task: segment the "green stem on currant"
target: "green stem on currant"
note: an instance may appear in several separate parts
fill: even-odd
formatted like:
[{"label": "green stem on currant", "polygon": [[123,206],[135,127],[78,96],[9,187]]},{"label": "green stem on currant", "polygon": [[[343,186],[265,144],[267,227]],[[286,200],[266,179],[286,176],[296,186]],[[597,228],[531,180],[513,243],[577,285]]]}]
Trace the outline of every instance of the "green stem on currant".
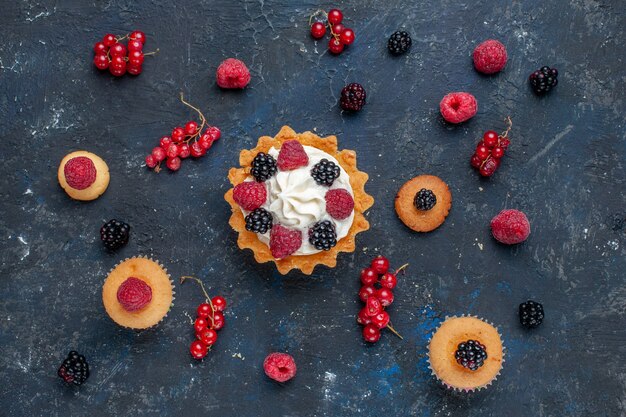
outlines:
[{"label": "green stem on currant", "polygon": [[202,281],[198,278],[193,276],[181,276],[180,279],[180,283],[183,284],[186,280],[190,279],[196,281],[200,286],[203,293],[204,293],[206,302],[210,305],[212,311],[212,315],[211,319],[213,323],[214,317],[215,309],[212,303],[211,299],[206,291]]},{"label": "green stem on currant", "polygon": [[409,263],[407,263],[403,265],[395,271],[395,275],[396,275],[400,272],[405,270],[409,265]]},{"label": "green stem on currant", "polygon": [[389,322],[386,327],[393,333],[402,340],[403,340],[403,338],[395,329],[391,324],[390,322]]}]

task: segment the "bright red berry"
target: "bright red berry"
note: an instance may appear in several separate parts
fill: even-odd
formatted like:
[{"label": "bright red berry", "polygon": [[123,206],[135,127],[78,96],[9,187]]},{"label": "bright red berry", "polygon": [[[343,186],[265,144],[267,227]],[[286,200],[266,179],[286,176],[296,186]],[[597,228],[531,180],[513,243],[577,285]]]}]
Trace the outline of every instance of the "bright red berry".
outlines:
[{"label": "bright red berry", "polygon": [[184,143],[180,145],[180,149],[179,156],[181,159],[184,159],[190,156],[191,153],[189,144]]},{"label": "bright red berry", "polygon": [[339,54],[343,51],[344,47],[344,44],[340,41],[336,39],[334,37],[330,39],[329,44],[329,51],[334,54]]},{"label": "bright red berry", "polygon": [[483,160],[487,158],[490,155],[491,151],[486,146],[482,145],[476,148],[476,155]]},{"label": "bright red berry", "polygon": [[500,163],[498,159],[493,158],[489,158],[488,160],[483,163],[479,171],[481,175],[485,177],[489,177],[493,175],[499,166]]},{"label": "bright red berry", "polygon": [[198,129],[198,124],[194,121],[190,121],[185,125],[184,130],[185,134],[189,136],[195,135]]},{"label": "bright red berry", "polygon": [[190,348],[190,352],[193,358],[199,360],[203,358],[207,355],[208,351],[208,346],[199,340],[194,340],[191,345]]},{"label": "bright red berry", "polygon": [[151,153],[157,162],[159,162],[163,161],[166,157],[166,155],[164,149],[160,147],[154,147]]},{"label": "bright red berry", "polygon": [[137,52],[141,52],[143,48],[143,43],[136,39],[130,39],[127,46],[128,51],[133,52],[133,51]]},{"label": "bright red berry", "polygon": [[94,53],[97,55],[104,54],[105,56],[109,48],[102,42],[98,42],[94,44]]},{"label": "bright red berry", "polygon": [[345,28],[341,33],[340,36],[340,40],[343,44],[347,45],[351,45],[354,42],[355,38],[355,34],[353,30],[349,28]]},{"label": "bright red berry", "polygon": [[373,316],[377,314],[381,311],[382,311],[382,305],[380,301],[374,296],[369,296],[366,302],[366,307],[368,316]]},{"label": "bright red berry", "polygon": [[390,320],[389,314],[385,311],[382,311],[377,314],[376,315],[371,317],[371,323],[375,326],[380,329],[386,328]]},{"label": "bright red berry", "polygon": [[381,334],[379,328],[374,325],[375,324],[369,323],[371,324],[366,325],[363,330],[362,332],[364,340],[368,342],[373,343],[377,342],[380,338]]},{"label": "bright red berry", "polygon": [[272,256],[276,259],[282,259],[296,252],[302,246],[302,231],[288,228],[279,224],[275,224],[270,231],[270,249]]},{"label": "bright red berry", "polygon": [[102,43],[108,48],[117,43],[116,37],[112,34],[106,34],[103,38]]},{"label": "bright red berry", "polygon": [[147,155],[145,159],[146,164],[149,168],[153,168],[156,167],[157,163],[157,162],[153,155],[149,154],[151,155]]},{"label": "bright red berry", "polygon": [[206,135],[201,136],[198,142],[202,148],[206,151],[210,149],[212,145],[213,142],[208,134],[204,134]]},{"label": "bright red berry", "polygon": [[503,157],[504,156],[504,152],[503,148],[499,147],[494,147],[491,152],[491,154],[494,158],[499,159]]},{"label": "bright red berry", "polygon": [[388,259],[382,256],[377,256],[371,263],[371,267],[376,273],[381,274],[388,272],[389,267],[389,263]]},{"label": "bright red berry", "polygon": [[199,332],[196,333],[196,337],[203,343],[208,346],[212,346],[216,341],[218,336],[216,331],[212,329],[206,328]]},{"label": "bright red berry", "polygon": [[197,334],[198,333],[202,331],[207,328],[208,328],[208,319],[204,317],[198,317],[194,322],[194,330]]},{"label": "bright red berry", "polygon": [[215,126],[211,126],[206,129],[205,133],[208,133],[213,141],[214,141],[218,140],[221,136],[221,132],[219,128]]},{"label": "bright red berry", "polygon": [[331,9],[328,13],[328,21],[331,25],[335,25],[341,23],[343,19],[343,14],[340,10],[336,9]]},{"label": "bright red berry", "polygon": [[319,22],[316,22],[311,25],[311,33],[312,37],[316,39],[319,39],[323,38],[326,32],[326,27],[323,23]]},{"label": "bright red berry", "polygon": [[168,149],[170,144],[172,143],[172,139],[171,138],[167,136],[163,136],[160,140],[160,147],[164,149]]},{"label": "bright red berry", "polygon": [[175,158],[168,158],[166,161],[166,165],[170,170],[175,171],[179,170],[181,166],[181,159],[177,157],[173,157]]},{"label": "bright red berry", "polygon": [[168,158],[174,158],[178,156],[179,152],[179,148],[176,144],[172,143],[166,148],[166,154]]},{"label": "bright red berry", "polygon": [[133,31],[129,36],[130,39],[133,40],[137,40],[143,44],[145,44],[146,40],[146,35],[141,31]]},{"label": "bright red berry", "polygon": [[366,268],[362,270],[360,277],[362,283],[366,286],[373,286],[378,280],[378,274],[371,268]]},{"label": "bright red berry", "polygon": [[195,142],[191,145],[190,149],[191,151],[191,155],[196,158],[200,157],[204,155],[205,155],[206,151],[200,144],[199,142]]},{"label": "bright red berry", "polygon": [[213,311],[209,303],[201,303],[197,308],[197,315],[198,317],[207,318],[213,313]]},{"label": "bright red berry", "polygon": [[264,370],[267,376],[272,379],[282,383],[291,379],[296,375],[297,369],[294,358],[292,356],[285,353],[270,353],[265,359],[263,365]]},{"label": "bright red berry", "polygon": [[249,70],[246,66],[245,63],[240,60],[232,58],[228,58],[220,64],[216,72],[216,80],[219,87],[227,89],[231,89],[236,88],[240,89],[244,88],[249,84],[251,77]]},{"label": "bright red berry", "polygon": [[325,194],[326,210],[329,215],[335,219],[340,220],[346,219],[352,214],[354,207],[354,200],[347,190],[338,188],[330,190]]},{"label": "bright red berry", "polygon": [[505,151],[507,150],[509,145],[510,145],[510,140],[507,138],[502,138],[499,143],[499,146]]},{"label": "bright red berry", "polygon": [[376,298],[378,298],[383,306],[386,307],[392,304],[394,300],[394,296],[392,291],[390,289],[386,288],[382,288],[378,289],[375,294]]},{"label": "bright red berry", "polygon": [[112,45],[109,50],[109,54],[113,57],[120,56],[120,57],[124,57],[125,56],[127,51],[125,46],[124,45],[120,43],[115,43],[117,44]]},{"label": "bright red berry", "polygon": [[491,226],[492,233],[495,239],[502,243],[511,245],[520,243],[526,240],[531,232],[529,220],[523,212],[513,209],[510,209],[502,211],[492,219],[490,224]]},{"label": "bright red berry", "polygon": [[175,127],[172,132],[171,137],[172,141],[176,143],[183,141],[185,137],[185,133],[183,128],[181,127]]},{"label": "bright red berry", "polygon": [[498,140],[498,136],[497,132],[491,130],[486,132],[485,132],[483,136],[483,141],[486,146],[490,148],[492,148],[497,145]]},{"label": "bright red berry", "polygon": [[117,65],[109,65],[109,72],[114,76],[118,77],[123,76],[126,72],[126,63],[124,62],[123,64]]},{"label": "bright red berry", "polygon": [[219,330],[223,327],[225,323],[225,319],[223,313],[219,311],[215,311],[214,315],[213,316],[213,323],[212,328],[215,330]]},{"label": "bright red berry", "polygon": [[341,35],[345,29],[344,25],[340,24],[337,24],[332,26],[332,31],[334,35]]},{"label": "bright red berry", "polygon": [[140,66],[143,63],[144,59],[144,54],[140,51],[130,51],[128,54],[128,63],[136,66]]},{"label": "bright red berry", "polygon": [[381,286],[389,289],[394,289],[397,284],[397,279],[396,275],[390,272],[386,272],[388,273],[383,274],[381,278],[380,279],[380,284]]},{"label": "bright red berry", "polygon": [[246,181],[235,186],[233,193],[233,199],[241,208],[248,211],[252,211],[258,208],[266,202],[267,196],[267,191],[264,183],[260,183],[255,181]]},{"label": "bright red berry", "polygon": [[359,312],[357,316],[357,322],[363,325],[367,325],[367,324],[371,323],[372,319],[367,313],[367,307],[363,307]]},{"label": "bright red berry", "polygon": [[288,140],[283,143],[280,150],[277,160],[277,166],[282,171],[291,170],[308,165],[309,160],[308,156],[306,153],[302,144],[296,140]]},{"label": "bright red berry", "polygon": [[112,67],[121,68],[126,66],[126,62],[123,56],[115,56],[110,58],[110,66]]},{"label": "bright red berry", "polygon": [[127,72],[132,75],[137,75],[141,74],[142,70],[142,66],[140,65],[133,64],[129,63],[129,64],[127,67]]},{"label": "bright red berry", "polygon": [[457,124],[468,120],[476,114],[477,110],[477,102],[474,96],[466,92],[453,92],[444,96],[440,103],[440,111],[443,117],[447,122]]},{"label": "bright red berry", "polygon": [[227,305],[225,298],[221,296],[216,296],[211,299],[211,301],[215,310],[220,312],[225,310]]},{"label": "bright red berry", "polygon": [[95,66],[100,70],[104,70],[108,68],[109,66],[109,59],[107,55],[101,54],[94,56],[94,60],[93,61]]},{"label": "bright red berry", "polygon": [[476,168],[480,168],[480,167],[482,164],[483,160],[476,154],[475,154],[471,157],[470,162],[472,166],[472,167]]},{"label": "bright red berry", "polygon": [[362,286],[359,292],[359,297],[363,302],[367,302],[367,299],[376,292],[375,288],[372,286]]}]

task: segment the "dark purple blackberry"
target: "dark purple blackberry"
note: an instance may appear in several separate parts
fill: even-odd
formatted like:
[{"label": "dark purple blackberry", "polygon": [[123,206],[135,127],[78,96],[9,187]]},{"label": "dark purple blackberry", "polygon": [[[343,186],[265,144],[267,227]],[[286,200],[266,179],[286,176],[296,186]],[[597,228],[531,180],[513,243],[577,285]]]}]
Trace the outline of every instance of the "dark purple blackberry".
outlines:
[{"label": "dark purple blackberry", "polygon": [[75,351],[70,351],[58,371],[58,375],[68,384],[80,385],[88,379],[89,375],[89,366],[84,356],[79,354]]},{"label": "dark purple blackberry", "polygon": [[530,300],[527,301],[519,305],[519,313],[520,323],[525,327],[530,328],[534,328],[540,325],[544,317],[544,312],[543,307],[540,303]]},{"label": "dark purple blackberry", "polygon": [[482,366],[487,358],[486,347],[479,342],[474,340],[468,340],[465,342],[460,342],[455,353],[455,358],[457,363],[468,369],[474,371],[478,369]]},{"label": "dark purple blackberry", "polygon": [[436,197],[432,190],[427,190],[429,189],[422,188],[415,196],[414,200],[414,204],[417,209],[422,211],[426,211],[432,209],[435,205],[437,201]]},{"label": "dark purple blackberry", "polygon": [[130,226],[124,222],[113,219],[101,226],[100,233],[101,239],[105,247],[110,250],[115,250],[127,244],[129,239]]},{"label": "dark purple blackberry", "polygon": [[266,210],[262,208],[257,208],[245,217],[246,226],[246,230],[256,233],[264,234],[272,228],[273,220],[271,213]]},{"label": "dark purple blackberry", "polygon": [[347,85],[343,88],[341,92],[340,105],[342,109],[349,111],[358,111],[362,109],[366,102],[366,93],[364,89],[360,84],[356,83],[352,83]]},{"label": "dark purple blackberry", "polygon": [[272,177],[277,171],[277,164],[275,159],[270,155],[260,152],[255,157],[252,162],[251,167],[251,173],[257,182],[263,182]]},{"label": "dark purple blackberry", "polygon": [[554,87],[558,84],[558,72],[556,68],[552,68],[545,66],[540,69],[533,72],[529,77],[530,84],[536,94],[543,94],[548,92]]},{"label": "dark purple blackberry", "polygon": [[405,31],[397,31],[391,35],[388,41],[388,48],[390,52],[394,55],[400,55],[406,53],[410,49],[412,42],[410,35]]},{"label": "dark purple blackberry", "polygon": [[316,249],[325,251],[329,250],[337,244],[337,238],[335,226],[331,221],[320,221],[313,226],[309,230],[309,241]]},{"label": "dark purple blackberry", "polygon": [[324,158],[314,165],[311,171],[311,175],[317,184],[327,186],[331,187],[335,179],[339,177],[341,172],[339,166],[333,162],[328,160]]}]

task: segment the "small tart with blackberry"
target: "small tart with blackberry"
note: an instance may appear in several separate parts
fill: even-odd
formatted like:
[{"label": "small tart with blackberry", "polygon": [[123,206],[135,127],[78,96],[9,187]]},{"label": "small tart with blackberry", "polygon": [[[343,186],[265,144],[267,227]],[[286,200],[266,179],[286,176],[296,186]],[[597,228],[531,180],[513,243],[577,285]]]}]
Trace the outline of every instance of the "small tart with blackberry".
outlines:
[{"label": "small tart with blackberry", "polygon": [[121,326],[134,329],[145,329],[156,325],[168,314],[174,298],[173,283],[166,269],[157,262],[146,257],[133,257],[121,262],[111,270],[103,285],[102,297],[105,309],[110,318]]},{"label": "small tart with blackberry", "polygon": [[233,187],[225,195],[225,200],[231,205],[232,213],[229,223],[238,234],[238,246],[242,249],[251,249],[258,263],[274,262],[279,272],[284,275],[294,268],[309,276],[317,265],[335,266],[338,253],[355,251],[355,235],[369,229],[369,223],[362,214],[373,205],[374,199],[363,190],[369,176],[357,169],[355,152],[351,150],[338,150],[336,136],[322,138],[310,132],[298,133],[285,125],[275,137],[262,136],[254,149],[240,151],[240,168],[231,168],[228,177]]},{"label": "small tart with blackberry", "polygon": [[495,380],[500,373],[504,360],[504,349],[500,335],[494,326],[476,317],[469,316],[453,317],[447,318],[434,333],[429,343],[428,350],[429,365],[433,375],[448,388],[463,391],[479,390],[488,386]]},{"label": "small tart with blackberry", "polygon": [[109,169],[105,161],[95,154],[85,151],[75,151],[65,156],[60,163],[58,170],[58,180],[60,185],[71,198],[83,201],[88,201],[96,199],[105,192],[108,186],[110,178],[109,173]]},{"label": "small tart with blackberry", "polygon": [[448,215],[452,202],[452,196],[447,184],[438,177],[431,175],[420,175],[410,180],[404,184],[398,192],[395,199],[395,208],[398,216],[403,223],[412,230],[419,232],[429,232],[439,227],[445,220]]}]

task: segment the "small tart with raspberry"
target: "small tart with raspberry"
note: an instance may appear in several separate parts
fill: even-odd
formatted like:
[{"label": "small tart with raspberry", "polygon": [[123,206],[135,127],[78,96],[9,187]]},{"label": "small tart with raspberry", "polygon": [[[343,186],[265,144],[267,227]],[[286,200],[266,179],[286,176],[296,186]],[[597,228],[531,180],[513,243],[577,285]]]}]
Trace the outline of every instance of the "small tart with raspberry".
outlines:
[{"label": "small tart with raspberry", "polygon": [[121,326],[134,329],[145,329],[156,325],[168,314],[174,298],[173,283],[166,269],[157,262],[146,257],[134,257],[125,260],[114,267],[110,272],[103,285],[102,297],[105,309],[110,318]]},{"label": "small tart with raspberry", "polygon": [[[471,316],[448,317],[433,334],[428,347],[428,354],[429,366],[434,376],[448,388],[460,391],[470,391],[479,390],[488,386],[499,376],[504,362],[504,349],[501,337],[496,327],[479,318]],[[471,354],[467,355],[469,345],[476,347]],[[480,355],[478,362],[473,359]]]},{"label": "small tart with raspberry", "polygon": [[242,150],[240,154],[240,168],[231,168],[228,177],[233,187],[225,195],[225,200],[231,205],[232,213],[229,223],[238,234],[238,246],[242,249],[251,249],[258,263],[274,262],[279,272],[284,275],[294,268],[309,276],[317,265],[336,266],[338,252],[351,252],[355,250],[355,235],[369,229],[369,223],[362,214],[373,205],[374,199],[365,192],[364,186],[368,179],[368,175],[358,170],[356,164],[356,153],[351,150],[338,150],[336,136],[320,137],[311,132],[298,133],[285,125],[275,137],[264,136],[259,139],[256,147],[250,150]]},{"label": "small tart with raspberry", "polygon": [[438,177],[431,175],[420,175],[406,182],[397,193],[395,200],[395,209],[399,218],[406,226],[415,231],[420,232],[429,232],[439,227],[445,220],[448,215],[452,202],[452,196],[447,184]]},{"label": "small tart with raspberry", "polygon": [[109,169],[105,161],[95,154],[85,151],[75,151],[65,156],[61,162],[58,169],[58,180],[60,185],[70,197],[77,200],[86,201],[94,200],[104,193],[108,186],[110,178],[109,173]]}]

